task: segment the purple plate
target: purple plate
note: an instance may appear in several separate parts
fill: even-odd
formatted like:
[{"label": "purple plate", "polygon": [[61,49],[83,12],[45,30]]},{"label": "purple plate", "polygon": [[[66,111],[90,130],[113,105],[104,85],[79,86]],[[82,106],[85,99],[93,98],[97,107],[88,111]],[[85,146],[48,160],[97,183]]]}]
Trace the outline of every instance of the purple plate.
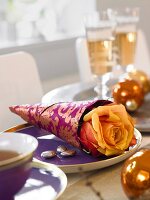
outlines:
[{"label": "purple plate", "polygon": [[[112,157],[95,158],[81,150],[78,149],[68,144],[62,140],[55,136],[51,134],[47,135],[47,132],[46,132],[35,127],[30,125],[25,125],[25,128],[22,124],[19,128],[15,127],[6,131],[13,132],[20,132],[28,134],[33,136],[37,138],[39,143],[39,144],[34,156],[34,160],[37,160],[46,163],[54,164],[61,168],[65,173],[72,173],[82,171],[89,171],[91,170],[103,168],[117,163],[122,161],[130,156],[137,150],[141,143],[142,138],[141,133],[137,130],[135,128],[135,136],[137,140],[137,144],[130,148],[130,150],[118,156]],[[41,153],[44,151],[52,150],[56,151],[56,150],[59,145],[65,145],[67,148],[76,150],[76,155],[71,157],[63,157],[58,154],[54,157],[50,159],[45,159],[41,157]]]},{"label": "purple plate", "polygon": [[46,164],[33,162],[33,168],[30,176],[26,182],[26,183],[19,193],[15,196],[14,200],[34,200],[32,199],[40,200],[44,199],[45,200],[54,200],[58,198],[62,193],[65,189],[67,185],[67,180],[66,176],[61,169],[60,170],[57,166],[50,164]]}]

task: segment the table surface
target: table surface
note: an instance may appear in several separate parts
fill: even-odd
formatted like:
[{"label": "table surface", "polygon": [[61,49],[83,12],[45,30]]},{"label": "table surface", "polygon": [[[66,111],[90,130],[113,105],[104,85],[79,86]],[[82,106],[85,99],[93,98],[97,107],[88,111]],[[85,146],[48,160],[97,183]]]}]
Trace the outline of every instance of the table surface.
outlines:
[{"label": "table surface", "polygon": [[[125,194],[122,188],[121,183],[121,175],[120,177],[122,166],[124,162],[125,161],[122,162],[114,165],[103,169],[95,170],[88,172],[81,173],[67,174],[68,182],[68,183],[67,187],[65,191],[59,198],[59,200],[72,200],[76,199],[81,200],[88,200],[86,199],[93,200],[126,200],[128,199]],[[44,103],[52,103],[68,101],[76,101],[80,100],[91,99],[96,96],[96,94],[93,90],[93,84],[89,83],[84,84],[80,83],[74,83],[76,84],[67,85],[53,90],[43,96],[42,101]],[[148,144],[150,148],[150,131],[142,133],[143,138],[141,147],[142,147]],[[92,186],[87,185],[87,181],[88,182],[92,183]],[[100,196],[97,195],[97,192],[99,192]]]},{"label": "table surface", "polygon": [[[78,173],[72,174],[67,174],[68,182],[67,188],[64,193],[60,196],[59,200],[76,200],[74,199],[83,200],[88,200],[86,199],[93,200],[128,200],[122,188],[121,183],[121,175],[120,177],[122,166],[124,162],[123,160],[123,162],[113,165],[113,166],[102,169],[92,171],[83,173],[83,174]],[[150,147],[150,137],[148,133],[144,133],[141,147],[149,144],[149,149]],[[86,185],[87,181],[93,182],[92,183],[92,187],[90,187]],[[96,192],[100,192],[101,196],[101,198],[96,195]]]},{"label": "table surface", "polygon": [[[59,199],[60,200],[72,200],[76,199],[87,200],[87,199],[92,200],[96,200],[100,199],[105,200],[126,200],[128,199],[125,195],[122,189],[120,177],[121,171],[122,166],[124,162],[120,163],[103,169],[91,171],[92,172],[86,172],[82,174],[76,174],[78,173],[72,174],[68,174],[67,176],[68,180],[68,184],[67,188],[64,193],[63,193]],[[149,135],[143,137],[142,147],[143,146],[147,145],[145,144],[150,144],[150,139]],[[100,192],[102,198],[99,198],[93,190],[93,187],[95,191]],[[92,188],[86,185],[87,181],[93,182],[92,183]]]}]

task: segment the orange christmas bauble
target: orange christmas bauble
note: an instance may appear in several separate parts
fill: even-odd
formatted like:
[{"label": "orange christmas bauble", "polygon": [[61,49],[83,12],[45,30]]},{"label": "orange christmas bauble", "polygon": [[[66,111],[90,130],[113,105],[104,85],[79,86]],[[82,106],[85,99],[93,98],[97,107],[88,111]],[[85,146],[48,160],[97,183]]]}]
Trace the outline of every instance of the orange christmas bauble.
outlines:
[{"label": "orange christmas bauble", "polygon": [[141,85],[143,89],[145,94],[148,94],[146,93],[150,92],[150,81],[146,73],[140,70],[135,70],[128,72],[127,77],[128,79],[135,80],[140,84],[141,84]]},{"label": "orange christmas bauble", "polygon": [[144,92],[142,88],[138,82],[134,80],[125,80],[122,82],[120,82],[114,85],[112,94],[114,99],[116,103],[121,103],[125,106],[128,111],[134,111],[142,105],[144,98]]},{"label": "orange christmas bauble", "polygon": [[137,152],[127,160],[124,164],[122,168],[121,175],[121,180],[122,186],[126,195],[127,195],[129,199],[144,200],[149,200],[150,198],[150,149],[144,149]]}]

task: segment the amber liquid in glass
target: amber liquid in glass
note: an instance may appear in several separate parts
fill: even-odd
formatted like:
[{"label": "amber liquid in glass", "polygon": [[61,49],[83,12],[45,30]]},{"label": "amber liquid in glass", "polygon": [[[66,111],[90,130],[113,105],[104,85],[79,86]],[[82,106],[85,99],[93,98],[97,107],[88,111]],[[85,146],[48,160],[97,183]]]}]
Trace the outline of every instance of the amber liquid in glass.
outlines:
[{"label": "amber liquid in glass", "polygon": [[89,56],[90,62],[92,73],[96,75],[102,75],[112,70],[113,62],[113,53],[112,55],[113,41],[111,40],[93,40],[89,40],[87,41]]},{"label": "amber liquid in glass", "polygon": [[0,150],[0,161],[2,161],[10,159],[15,157],[19,155],[19,153],[14,151],[4,150]]},{"label": "amber liquid in glass", "polygon": [[121,66],[126,66],[130,64],[133,64],[134,62],[135,50],[136,46],[137,34],[136,32],[129,32],[125,33],[119,32],[120,33],[116,33],[116,38],[115,42],[114,42],[117,48],[118,56],[118,64],[123,65]]}]

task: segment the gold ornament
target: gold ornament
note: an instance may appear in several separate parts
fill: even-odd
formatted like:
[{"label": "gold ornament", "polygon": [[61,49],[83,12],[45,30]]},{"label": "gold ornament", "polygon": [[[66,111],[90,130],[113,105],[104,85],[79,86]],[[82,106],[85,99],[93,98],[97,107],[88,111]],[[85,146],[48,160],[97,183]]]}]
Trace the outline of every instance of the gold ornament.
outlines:
[{"label": "gold ornament", "polygon": [[143,90],[137,81],[133,80],[125,80],[125,81],[117,83],[118,84],[114,85],[112,93],[114,99],[116,103],[121,103],[125,106],[128,111],[134,111],[139,108],[142,104],[144,99],[144,94]]},{"label": "gold ornament", "polygon": [[138,70],[133,70],[129,72],[128,71],[127,78],[128,79],[135,80],[141,85],[143,89],[145,94],[148,94],[146,93],[150,92],[150,81],[146,73],[142,71]]},{"label": "gold ornament", "polygon": [[136,110],[137,110],[138,106],[137,102],[133,99],[131,100],[127,100],[125,105],[127,109],[127,110],[132,112]]},{"label": "gold ornament", "polygon": [[125,193],[129,199],[140,200],[150,200],[150,149],[144,149],[139,151],[132,156],[124,163],[121,173],[121,182]]}]

